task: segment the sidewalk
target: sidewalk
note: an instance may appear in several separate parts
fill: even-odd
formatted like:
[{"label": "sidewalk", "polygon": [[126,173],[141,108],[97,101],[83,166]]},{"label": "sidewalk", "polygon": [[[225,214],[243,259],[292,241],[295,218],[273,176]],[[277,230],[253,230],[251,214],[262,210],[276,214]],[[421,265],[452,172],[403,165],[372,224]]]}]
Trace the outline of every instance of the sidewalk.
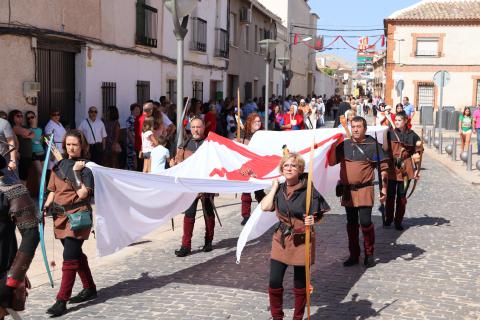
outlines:
[{"label": "sidewalk", "polygon": [[[443,144],[442,142],[443,150],[439,151],[433,144],[433,140],[430,148],[428,147],[428,143],[424,142],[425,154],[438,161],[453,173],[463,180],[475,185],[480,185],[480,173],[476,166],[476,162],[480,160],[480,157],[477,153],[477,144],[476,135],[472,135],[471,141],[472,147],[472,171],[467,171],[466,163],[460,160],[460,139],[457,131],[447,130],[443,130],[442,133]],[[452,145],[454,138],[457,138],[457,159],[453,160],[451,155],[446,154],[445,147],[448,145]],[[419,125],[414,125],[413,129],[420,135],[423,127]],[[428,130],[433,128],[431,126],[427,126],[424,135],[427,135]],[[436,137],[439,138],[438,129],[436,132]]]}]

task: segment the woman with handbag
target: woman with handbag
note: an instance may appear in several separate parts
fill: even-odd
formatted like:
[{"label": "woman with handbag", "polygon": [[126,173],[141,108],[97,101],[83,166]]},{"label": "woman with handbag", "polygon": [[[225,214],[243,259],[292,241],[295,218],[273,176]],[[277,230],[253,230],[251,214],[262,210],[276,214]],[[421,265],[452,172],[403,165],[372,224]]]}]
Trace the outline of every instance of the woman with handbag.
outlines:
[{"label": "woman with handbag", "polygon": [[[284,183],[279,183],[277,179],[273,181],[271,190],[262,200],[261,205],[262,211],[275,211],[279,222],[274,233],[272,243],[269,288],[269,296],[272,319],[283,319],[284,315],[283,310],[283,279],[288,266],[294,266],[294,304],[295,308],[293,319],[303,319],[306,302],[305,231],[307,225],[312,226],[321,219],[324,213],[330,210],[329,205],[315,188],[312,188],[312,196],[309,216],[305,217],[306,209],[307,185],[307,174],[303,172],[306,164],[300,154],[290,153],[282,158],[279,167],[279,171],[285,179]],[[311,262],[313,265],[315,258],[315,239],[313,226],[311,232]]]},{"label": "woman with handbag", "polygon": [[[61,286],[56,298],[56,303],[46,311],[53,316],[61,316],[67,311],[66,302],[75,303],[83,302],[95,298],[97,294],[96,287],[88,263],[88,258],[82,251],[83,242],[89,238],[92,225],[92,209],[90,205],[90,201],[93,195],[94,185],[93,175],[90,169],[84,167],[88,156],[88,144],[82,132],[78,130],[70,130],[66,134],[62,143],[65,153],[62,160],[53,168],[47,188],[49,192],[44,208],[53,214],[55,238],[59,239],[64,247]],[[79,274],[84,289],[76,296],[70,299],[77,272]]]}]

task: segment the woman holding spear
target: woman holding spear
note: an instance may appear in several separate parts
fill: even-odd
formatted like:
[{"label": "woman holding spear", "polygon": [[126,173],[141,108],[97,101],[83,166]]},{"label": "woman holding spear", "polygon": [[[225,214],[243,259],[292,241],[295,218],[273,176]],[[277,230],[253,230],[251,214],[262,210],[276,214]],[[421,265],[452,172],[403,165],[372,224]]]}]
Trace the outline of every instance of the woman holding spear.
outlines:
[{"label": "woman holding spear", "polygon": [[[282,159],[278,169],[286,181],[280,184],[277,179],[272,182],[272,188],[268,195],[261,202],[262,211],[275,211],[279,222],[276,227],[272,242],[269,290],[270,308],[273,319],[283,319],[284,315],[283,310],[283,279],[288,266],[294,266],[294,285],[295,307],[293,319],[303,319],[307,297],[306,265],[308,260],[313,264],[315,257],[315,242],[314,231],[310,226],[321,219],[324,213],[330,210],[329,205],[315,188],[308,187],[307,176],[304,172],[305,162],[299,154],[293,153],[287,153]],[[307,229],[311,229],[311,245],[310,249],[311,257],[307,258],[305,254],[306,250],[305,240]],[[306,217],[307,208],[306,204],[309,193],[311,194],[311,203],[309,213]],[[307,188],[312,191],[307,193]]]}]

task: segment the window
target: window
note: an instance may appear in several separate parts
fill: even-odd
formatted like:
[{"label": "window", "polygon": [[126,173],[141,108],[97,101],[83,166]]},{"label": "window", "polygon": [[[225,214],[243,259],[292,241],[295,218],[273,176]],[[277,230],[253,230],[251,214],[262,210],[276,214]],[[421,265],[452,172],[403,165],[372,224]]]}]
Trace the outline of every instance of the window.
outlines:
[{"label": "window", "polygon": [[247,99],[252,99],[252,82],[245,82],[244,88],[245,90],[245,101],[249,100]]},{"label": "window", "polygon": [[203,103],[203,82],[195,81],[192,84],[193,92],[192,97],[198,100]]},{"label": "window", "polygon": [[417,38],[416,41],[416,56],[418,56],[435,57],[439,55],[438,44],[439,41],[438,38]]},{"label": "window", "polygon": [[116,83],[114,82],[102,82],[102,114],[105,118],[107,109],[110,106],[116,106]]},{"label": "window", "polygon": [[191,37],[192,41],[191,42],[190,49],[194,51],[205,52],[206,52],[207,48],[207,21],[197,17],[193,17],[192,20],[192,33]]},{"label": "window", "polygon": [[476,105],[478,106],[480,103],[480,80],[477,80],[476,87]]},{"label": "window", "polygon": [[136,44],[144,45],[151,47],[157,47],[157,41],[158,19],[158,13],[157,9],[149,6],[145,4],[145,0],[138,0],[136,6]]},{"label": "window", "polygon": [[249,45],[250,39],[250,28],[247,24],[245,27],[245,50],[249,51],[250,49]]},{"label": "window", "polygon": [[434,84],[432,83],[427,82],[423,83],[423,82],[418,84],[418,106],[417,106],[419,109],[424,106],[429,107],[434,107],[434,99],[435,95],[434,94]]},{"label": "window", "polygon": [[137,81],[137,103],[139,103],[141,105],[147,101],[150,100],[150,81],[139,81],[141,80]]},{"label": "window", "polygon": [[167,96],[170,102],[172,103],[176,103],[177,89],[177,84],[176,80],[170,79],[167,82],[167,87],[168,91],[167,92]]},{"label": "window", "polygon": [[237,31],[236,16],[234,13],[230,13],[229,30],[230,30],[229,39],[230,45],[236,45],[236,35]]},{"label": "window", "polygon": [[229,50],[227,37],[228,33],[227,31],[219,28],[216,28],[215,33],[216,38],[215,51],[215,56],[218,57],[228,58]]},{"label": "window", "polygon": [[[263,28],[259,28],[259,41],[266,39],[264,37],[264,30]],[[260,46],[259,51],[260,54],[263,54],[264,53],[264,49]]]}]

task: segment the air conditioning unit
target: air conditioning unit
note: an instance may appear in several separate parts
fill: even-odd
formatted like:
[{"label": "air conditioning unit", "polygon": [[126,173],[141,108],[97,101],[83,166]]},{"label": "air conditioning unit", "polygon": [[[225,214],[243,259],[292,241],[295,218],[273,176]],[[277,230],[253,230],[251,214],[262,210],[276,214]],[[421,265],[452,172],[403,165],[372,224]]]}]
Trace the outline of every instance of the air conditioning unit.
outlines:
[{"label": "air conditioning unit", "polygon": [[246,7],[241,7],[240,10],[240,23],[245,24],[250,24],[252,21],[252,11],[250,8]]},{"label": "air conditioning unit", "polygon": [[36,98],[38,93],[40,90],[40,82],[26,81],[23,84],[23,88],[24,96],[27,98]]}]

